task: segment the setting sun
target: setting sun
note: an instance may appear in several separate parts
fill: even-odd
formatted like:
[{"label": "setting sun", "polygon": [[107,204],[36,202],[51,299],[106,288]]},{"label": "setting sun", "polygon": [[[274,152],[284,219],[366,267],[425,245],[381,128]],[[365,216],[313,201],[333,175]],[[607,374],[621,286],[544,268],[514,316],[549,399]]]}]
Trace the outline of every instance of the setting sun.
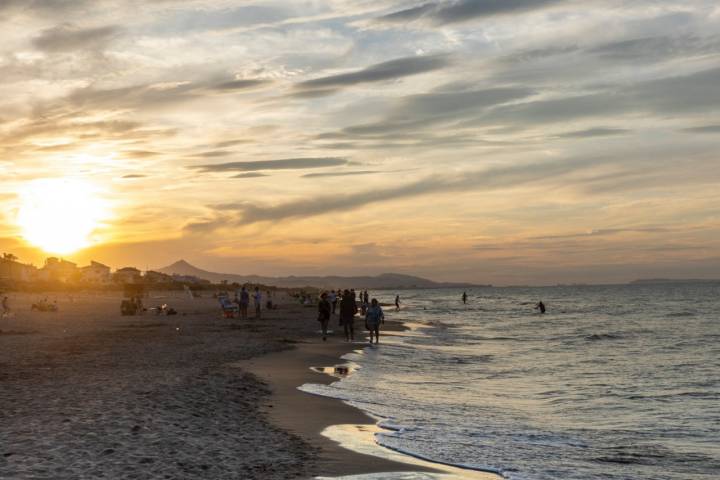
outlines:
[{"label": "setting sun", "polygon": [[98,195],[95,187],[87,182],[71,179],[41,179],[28,184],[21,194],[21,204],[18,212],[17,223],[26,241],[50,253],[67,254],[75,252],[92,244],[92,236],[107,214],[105,203]]}]

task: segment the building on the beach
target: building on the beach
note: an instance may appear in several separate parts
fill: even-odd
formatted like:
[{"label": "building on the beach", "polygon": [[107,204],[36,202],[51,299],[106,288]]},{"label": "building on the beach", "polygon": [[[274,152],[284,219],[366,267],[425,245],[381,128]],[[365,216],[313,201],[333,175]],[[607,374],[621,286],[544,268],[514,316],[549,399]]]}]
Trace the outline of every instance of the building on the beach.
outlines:
[{"label": "building on the beach", "polygon": [[142,282],[142,277],[141,272],[139,269],[132,267],[126,267],[115,271],[113,275],[113,280],[117,283],[138,283]]},{"label": "building on the beach", "polygon": [[0,257],[0,281],[17,282],[29,282],[35,280],[37,273],[37,268],[32,265],[20,263],[17,257],[12,254],[6,253]]},{"label": "building on the beach", "polygon": [[90,265],[80,268],[80,280],[85,283],[100,284],[105,284],[110,282],[111,278],[111,269],[110,267],[95,261],[91,261]]},{"label": "building on the beach", "polygon": [[43,267],[39,270],[37,275],[38,279],[45,281],[52,281],[69,282],[77,280],[79,277],[79,272],[76,264],[75,263],[54,257],[47,258]]},{"label": "building on the beach", "polygon": [[173,283],[174,280],[172,276],[160,272],[154,271],[147,271],[143,277],[145,283],[158,284],[164,284]]}]

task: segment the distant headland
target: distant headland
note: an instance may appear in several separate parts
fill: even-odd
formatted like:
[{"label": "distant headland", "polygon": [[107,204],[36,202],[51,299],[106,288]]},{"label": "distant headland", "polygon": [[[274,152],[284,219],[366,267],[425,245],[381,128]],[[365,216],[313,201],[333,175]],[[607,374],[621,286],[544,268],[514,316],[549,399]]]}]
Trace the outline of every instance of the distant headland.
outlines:
[{"label": "distant headland", "polygon": [[226,282],[228,283],[272,285],[283,288],[294,288],[311,287],[332,289],[349,286],[366,289],[423,289],[487,287],[492,285],[481,285],[466,283],[438,282],[415,276],[393,273],[385,273],[375,276],[295,276],[277,277],[210,272],[196,267],[184,260],[180,260],[170,265],[157,270],[163,274],[195,277],[208,280],[214,283]]}]

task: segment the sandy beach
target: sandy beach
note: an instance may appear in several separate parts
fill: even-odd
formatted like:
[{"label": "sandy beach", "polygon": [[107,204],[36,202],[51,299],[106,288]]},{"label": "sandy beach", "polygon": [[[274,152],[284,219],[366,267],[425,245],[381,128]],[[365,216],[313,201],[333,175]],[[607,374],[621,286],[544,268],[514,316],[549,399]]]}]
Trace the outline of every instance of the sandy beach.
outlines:
[{"label": "sandy beach", "polygon": [[59,312],[30,312],[30,305],[46,296],[34,294],[10,294],[15,315],[0,322],[0,424],[0,478],[299,478],[384,471],[415,470],[422,468],[351,452],[319,433],[332,424],[374,424],[373,420],[342,402],[301,393],[295,387],[307,382],[333,381],[331,377],[310,371],[312,365],[335,365],[343,353],[362,346],[345,344],[337,332],[326,344],[313,336],[317,328],[315,309],[284,302],[280,309],[264,313],[262,320],[223,319],[213,298],[192,299],[178,293],[151,295],[145,306],[168,303],[180,313],[175,316],[157,316],[149,312],[141,316],[121,316],[119,310],[120,294],[46,295],[50,301],[57,301]]},{"label": "sandy beach", "polygon": [[59,313],[30,312],[30,304],[42,295],[11,295],[15,316],[0,322],[0,446],[0,478],[283,478],[308,477],[316,471],[314,449],[309,444],[271,424],[258,406],[269,393],[267,386],[252,376],[227,364],[268,352],[289,348],[311,325],[300,307],[276,310],[261,320],[241,321],[221,318],[214,299],[160,298],[152,300],[172,305],[181,315],[121,317],[119,311],[120,295],[57,295]]}]

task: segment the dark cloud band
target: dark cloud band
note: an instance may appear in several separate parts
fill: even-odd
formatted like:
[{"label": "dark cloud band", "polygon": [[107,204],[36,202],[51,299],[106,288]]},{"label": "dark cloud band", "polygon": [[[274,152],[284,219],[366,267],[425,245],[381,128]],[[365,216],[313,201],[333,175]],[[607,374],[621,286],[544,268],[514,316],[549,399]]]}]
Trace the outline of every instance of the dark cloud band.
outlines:
[{"label": "dark cloud band", "polygon": [[193,168],[202,172],[252,172],[264,170],[280,170],[303,169],[328,167],[345,165],[349,162],[346,158],[334,157],[315,157],[311,158],[295,158],[261,161],[239,162],[232,162],[217,164],[198,165]]}]

